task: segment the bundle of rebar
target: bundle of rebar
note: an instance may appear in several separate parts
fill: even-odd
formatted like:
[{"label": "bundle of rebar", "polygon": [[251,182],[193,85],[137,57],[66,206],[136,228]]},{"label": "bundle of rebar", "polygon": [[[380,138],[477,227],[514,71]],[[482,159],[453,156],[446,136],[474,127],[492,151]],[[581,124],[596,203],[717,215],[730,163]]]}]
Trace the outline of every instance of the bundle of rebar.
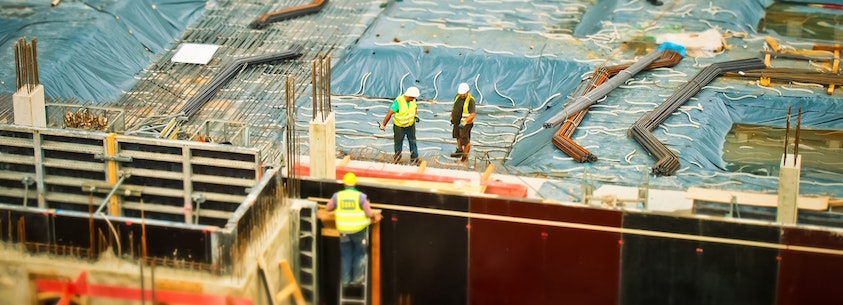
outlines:
[{"label": "bundle of rebar", "polygon": [[764,62],[758,58],[752,58],[716,63],[712,64],[703,69],[652,111],[643,116],[630,127],[629,134],[651,154],[658,160],[652,168],[652,173],[656,175],[673,175],[679,167],[679,158],[652,134],[652,130],[664,121],[685,102],[695,95],[706,85],[719,76],[725,73],[765,68]]},{"label": "bundle of rebar", "polygon": [[295,46],[288,50],[275,54],[261,55],[238,59],[227,65],[206,85],[198,92],[189,99],[181,109],[179,113],[188,119],[201,109],[201,107],[213,98],[221,88],[225,86],[227,83],[248,66],[274,62],[296,58],[301,55],[301,47]]},{"label": "bundle of rebar", "polygon": [[[552,143],[558,148],[570,156],[577,162],[592,162],[597,161],[597,156],[592,153],[575,142],[570,138],[586,114],[590,106],[586,106],[586,108],[580,110],[569,117],[564,122],[552,139]],[[579,96],[584,96],[589,92],[601,85],[607,80],[624,70],[630,67],[632,64],[617,65],[597,68],[588,82],[583,82],[576,92],[581,92]],[[665,50],[657,60],[652,62],[643,69],[648,70],[663,67],[671,67],[675,65],[680,61],[682,57],[678,52],[671,50]]]},{"label": "bundle of rebar", "polygon": [[264,29],[269,23],[277,22],[319,12],[328,2],[328,0],[315,0],[311,3],[289,8],[282,9],[270,12],[260,16],[249,25],[251,28],[258,29]]},{"label": "bundle of rebar", "polygon": [[559,125],[567,118],[576,113],[592,105],[599,99],[605,96],[614,89],[622,84],[656,60],[662,56],[663,51],[659,50],[654,50],[646,55],[638,61],[617,73],[618,75],[606,81],[595,88],[589,91],[572,102],[565,106],[563,110],[545,122],[543,126],[547,128]]},{"label": "bundle of rebar", "polygon": [[821,72],[807,69],[785,68],[765,68],[763,69],[744,71],[740,74],[736,73],[727,73],[726,76],[739,77],[745,77],[758,78],[763,77],[783,81],[793,81],[826,85],[830,84],[843,85],[843,76],[835,73]]},{"label": "bundle of rebar", "polygon": [[36,38],[31,39],[31,44],[27,43],[25,38],[20,38],[14,45],[15,64],[16,76],[16,90],[20,92],[23,88],[27,93],[40,84],[38,73],[37,60],[37,49]]}]

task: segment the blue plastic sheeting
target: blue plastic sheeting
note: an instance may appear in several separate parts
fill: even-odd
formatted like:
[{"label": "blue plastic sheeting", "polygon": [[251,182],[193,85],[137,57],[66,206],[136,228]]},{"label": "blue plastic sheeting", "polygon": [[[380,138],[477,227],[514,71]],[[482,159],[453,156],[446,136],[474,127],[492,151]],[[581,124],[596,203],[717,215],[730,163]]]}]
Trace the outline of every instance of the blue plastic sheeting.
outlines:
[{"label": "blue plastic sheeting", "polygon": [[[645,1],[606,1],[594,3],[569,1],[551,3],[466,1],[458,5],[429,1],[393,2],[356,45],[334,68],[332,86],[335,94],[353,95],[336,102],[338,132],[372,133],[376,136],[339,136],[337,144],[342,147],[375,147],[391,153],[391,132],[383,133],[376,129],[390,100],[411,84],[421,88],[419,136],[422,155],[429,152],[445,155],[453,149],[447,117],[458,82],[468,82],[480,105],[472,139],[472,153],[485,151],[493,158],[504,158],[509,172],[556,177],[535,190],[542,196],[561,200],[579,200],[583,173],[587,170],[595,187],[605,183],[640,186],[654,161],[639,144],[627,136],[627,129],[709,63],[760,56],[765,34],[755,33],[754,27],[772,1],[682,1],[672,8],[651,6]],[[680,169],[674,177],[648,177],[651,188],[680,189],[697,186],[756,191],[775,189],[779,178],[727,171],[722,156],[725,137],[735,123],[783,127],[787,104],[803,105],[803,129],[843,129],[839,97],[825,97],[823,89],[759,87],[754,80],[719,77],[683,106],[653,133],[680,157]],[[606,99],[593,106],[572,138],[600,158],[593,164],[578,164],[550,143],[557,128],[542,129],[541,124],[563,108],[585,73],[602,64],[612,65],[636,60],[631,48],[618,52],[618,44],[636,38],[686,31],[701,31],[717,25],[722,33],[747,32],[747,38],[727,38],[730,49],[711,58],[685,58],[676,67],[643,72],[609,94]],[[801,193],[841,195],[843,175],[803,167]],[[575,38],[573,28],[553,28],[564,15],[584,20],[576,26],[579,38]],[[364,116],[362,125],[342,119],[351,115]],[[588,15],[560,14],[572,8]],[[810,68],[807,62],[797,62],[793,67]],[[793,64],[776,60],[777,68]],[[382,97],[373,101],[365,97]]]},{"label": "blue plastic sheeting", "polygon": [[[759,20],[764,17],[764,8],[773,4],[774,0],[746,0],[676,1],[673,7],[668,6],[675,2],[671,0],[663,1],[665,6],[653,6],[646,1],[600,0],[597,5],[605,7],[597,16],[587,15],[585,20],[590,22],[579,25],[576,32],[577,36],[586,36],[595,34],[601,31],[624,31],[639,32],[646,29],[645,35],[655,30],[690,31],[703,31],[715,26],[734,31],[741,31],[754,33]],[[665,8],[670,8],[670,12],[663,12]],[[657,22],[650,24],[657,18]],[[598,12],[590,11],[589,14]],[[602,23],[600,27],[596,25]]]},{"label": "blue plastic sheeting", "polygon": [[50,1],[16,1],[0,0],[0,51],[0,82],[0,93],[14,93],[15,85],[13,44],[21,37],[37,38],[39,76],[48,96],[100,101],[116,100],[121,93],[131,88],[135,81],[134,76],[160,56],[176,38],[180,36],[186,26],[197,19],[204,10],[207,1],[199,0],[64,1],[55,7],[50,7]]},{"label": "blue plastic sheeting", "polygon": [[[570,44],[576,42],[569,33],[572,29],[554,28],[553,24],[563,23],[567,20],[577,20],[587,7],[578,1],[550,1],[539,3],[529,1],[496,3],[466,2],[459,4],[425,1],[394,2],[370,28],[355,48],[335,66],[332,75],[332,90],[335,95],[359,95],[392,99],[411,86],[417,86],[421,91],[420,100],[433,100],[450,105],[460,82],[468,83],[479,107],[478,113],[503,116],[509,110],[516,112],[519,129],[504,128],[511,134],[510,140],[519,142],[497,158],[510,158],[511,163],[518,164],[550,141],[553,131],[543,130],[538,122],[547,119],[554,114],[543,110],[561,105],[580,82],[580,76],[594,68],[567,56],[565,49],[570,50]],[[446,114],[436,133],[427,134],[422,129],[418,138],[437,138],[441,141],[452,140]],[[495,134],[502,132],[499,126],[486,125],[479,119],[474,130],[475,135],[485,132]],[[515,138],[517,134],[532,134],[529,138]],[[499,124],[514,123],[510,119]],[[548,33],[549,28],[559,33]]]}]

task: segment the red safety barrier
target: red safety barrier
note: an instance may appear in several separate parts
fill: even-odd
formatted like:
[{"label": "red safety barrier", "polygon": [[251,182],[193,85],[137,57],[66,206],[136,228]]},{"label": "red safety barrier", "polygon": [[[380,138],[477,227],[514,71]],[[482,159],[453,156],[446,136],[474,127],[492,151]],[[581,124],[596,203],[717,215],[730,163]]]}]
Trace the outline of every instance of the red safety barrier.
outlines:
[{"label": "red safety barrier", "polygon": [[[458,180],[462,180],[466,182],[471,180],[467,178],[460,178],[427,174],[422,174],[414,172],[398,172],[375,169],[359,168],[344,166],[336,166],[336,177],[343,177],[345,173],[350,171],[359,177],[381,178],[407,180],[425,181],[451,183]],[[484,194],[493,194],[501,196],[527,198],[527,189],[526,185],[496,181],[481,181],[480,184],[485,186]],[[308,164],[298,163],[296,170],[300,176],[310,176],[310,169]]]},{"label": "red safety barrier", "polygon": [[[87,296],[97,298],[106,298],[137,301],[141,301],[141,290],[137,288],[133,288],[103,285],[92,285],[87,283],[86,278],[86,272],[82,271],[75,281],[70,282],[51,280],[36,280],[36,288],[38,292],[51,292],[63,294],[58,304],[68,304],[70,297],[74,295]],[[252,301],[249,299],[226,296],[156,290],[154,301],[171,304],[220,305],[251,305]],[[143,290],[144,300],[152,300],[152,290]]]}]

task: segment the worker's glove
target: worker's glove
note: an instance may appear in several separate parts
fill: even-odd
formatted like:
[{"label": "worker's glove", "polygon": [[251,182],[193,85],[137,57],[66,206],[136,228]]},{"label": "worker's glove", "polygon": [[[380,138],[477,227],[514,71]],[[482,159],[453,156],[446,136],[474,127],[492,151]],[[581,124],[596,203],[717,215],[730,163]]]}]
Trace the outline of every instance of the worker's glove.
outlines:
[{"label": "worker's glove", "polygon": [[385,130],[385,125],[383,124],[379,124],[379,129],[383,131]]},{"label": "worker's glove", "polygon": [[415,121],[416,123],[420,122],[420,121],[419,117],[415,117]]}]

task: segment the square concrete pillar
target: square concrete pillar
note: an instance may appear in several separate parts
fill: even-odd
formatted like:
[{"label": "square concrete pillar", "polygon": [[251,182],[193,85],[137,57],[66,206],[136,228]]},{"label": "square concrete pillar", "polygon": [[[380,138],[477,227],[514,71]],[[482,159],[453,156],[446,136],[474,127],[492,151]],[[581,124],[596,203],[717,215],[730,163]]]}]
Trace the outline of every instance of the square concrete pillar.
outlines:
[{"label": "square concrete pillar", "polygon": [[[778,192],[777,222],[784,224],[796,224],[798,211],[797,200],[799,193],[799,187],[801,168],[801,156],[796,156],[792,154],[784,154],[780,166],[780,172]],[[796,161],[794,165],[794,157]]]},{"label": "square concrete pillar", "polygon": [[832,139],[834,140],[828,140],[828,148],[833,149],[837,149],[841,148],[841,140],[837,139]]},{"label": "square concrete pillar", "polygon": [[797,20],[788,20],[786,23],[786,36],[795,37],[802,37],[802,32],[803,24],[801,21]]},{"label": "square concrete pillar", "polygon": [[336,154],[335,121],[335,114],[332,112],[326,115],[325,120],[322,120],[322,113],[317,113],[316,119],[312,120],[309,125],[309,135],[310,167],[310,177],[336,179]]},{"label": "square concrete pillar", "polygon": [[23,88],[15,93],[13,94],[14,123],[18,125],[40,127],[46,127],[46,113],[45,106],[44,89],[43,85],[37,85],[30,91]]}]

